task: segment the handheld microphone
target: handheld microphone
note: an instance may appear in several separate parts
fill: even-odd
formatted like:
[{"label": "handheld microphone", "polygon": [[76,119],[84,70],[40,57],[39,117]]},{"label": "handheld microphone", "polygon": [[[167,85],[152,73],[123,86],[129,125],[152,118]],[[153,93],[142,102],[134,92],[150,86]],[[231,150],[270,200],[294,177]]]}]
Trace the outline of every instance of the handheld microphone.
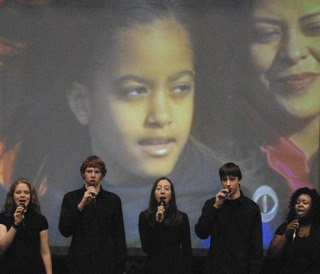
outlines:
[{"label": "handheld microphone", "polygon": [[159,205],[161,205],[165,207],[166,205],[166,198],[164,197],[160,197],[160,200]]},{"label": "handheld microphone", "polygon": [[26,204],[25,206],[26,200],[22,199],[20,200],[19,201],[19,206],[23,207],[23,210],[20,214],[22,218],[23,220],[25,216],[24,215],[26,208]]},{"label": "handheld microphone", "polygon": [[225,198],[228,199],[230,197],[231,193],[231,187],[226,187],[225,189],[229,192],[225,193]]},{"label": "handheld microphone", "polygon": [[[94,192],[90,192],[90,196],[92,199],[96,198],[96,193]],[[89,186],[95,188],[95,185],[91,185]]]},{"label": "handheld microphone", "polygon": [[[299,227],[296,229],[294,229],[293,236],[292,235],[293,239],[293,243],[294,241],[299,229]],[[300,221],[300,216],[298,215],[296,215],[295,218],[299,223]]]},{"label": "handheld microphone", "polygon": [[[167,198],[163,197],[160,197],[160,200],[159,205],[162,205],[164,208],[166,206],[166,202],[165,199]],[[163,214],[161,213],[158,214],[158,219],[160,219],[161,220],[163,216]]]}]

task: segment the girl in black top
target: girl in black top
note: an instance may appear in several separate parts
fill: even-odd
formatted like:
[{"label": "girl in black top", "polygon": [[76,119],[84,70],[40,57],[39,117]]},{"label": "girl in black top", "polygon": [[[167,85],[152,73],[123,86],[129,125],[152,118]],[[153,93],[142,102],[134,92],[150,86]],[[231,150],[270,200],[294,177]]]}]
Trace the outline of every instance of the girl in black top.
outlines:
[{"label": "girl in black top", "polygon": [[175,191],[172,183],[167,177],[161,177],[155,181],[151,191],[149,206],[146,210],[140,213],[139,220],[139,230],[142,248],[146,252],[148,256],[146,264],[144,268],[143,273],[153,274],[158,273],[191,273],[192,254],[190,234],[190,229],[188,216],[184,213],[178,210],[176,204]]},{"label": "girl in black top", "polygon": [[48,224],[46,219],[40,212],[40,208],[36,192],[34,186],[26,179],[20,178],[13,183],[7,195],[6,201],[3,210],[0,214],[0,250],[4,250],[4,263],[2,273],[11,274],[40,274],[44,273],[48,274],[52,274],[52,266],[51,255],[48,242]]},{"label": "girl in black top", "polygon": [[268,252],[269,261],[278,263],[274,269],[267,269],[266,273],[288,273],[292,274],[297,273],[306,273],[310,274],[320,273],[320,264],[319,260],[320,256],[320,198],[316,190],[305,187],[295,191],[291,197],[289,208],[290,209],[285,222],[279,226],[269,247]]}]

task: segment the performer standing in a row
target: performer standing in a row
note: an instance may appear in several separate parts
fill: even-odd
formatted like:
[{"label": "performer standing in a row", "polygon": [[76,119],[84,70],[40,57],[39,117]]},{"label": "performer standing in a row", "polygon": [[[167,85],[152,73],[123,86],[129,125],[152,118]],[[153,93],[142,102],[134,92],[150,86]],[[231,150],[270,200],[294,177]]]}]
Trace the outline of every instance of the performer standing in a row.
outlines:
[{"label": "performer standing in a row", "polygon": [[276,231],[273,239],[268,249],[268,258],[265,273],[286,273],[295,274],[304,273],[313,274],[320,273],[320,197],[316,190],[306,187],[297,189],[292,195],[289,205],[289,211],[285,222],[280,225]]},{"label": "performer standing in a row", "polygon": [[192,254],[190,232],[189,220],[187,215],[177,209],[175,193],[174,187],[171,181],[167,177],[162,177],[156,180],[151,190],[150,200],[148,209],[140,213],[139,218],[139,230],[142,248],[147,253],[148,257],[143,273],[148,274],[160,274],[164,273],[169,274],[187,274],[192,272]]},{"label": "performer standing in a row", "polygon": [[46,218],[41,213],[36,191],[33,185],[26,179],[20,178],[12,184],[7,196],[3,211],[0,214],[0,250],[4,250],[4,265],[1,273],[10,274],[40,274],[44,273],[48,274],[52,274],[52,264],[51,255],[48,242],[48,224]]},{"label": "performer standing in a row", "polygon": [[103,190],[101,186],[101,181],[104,177],[106,173],[105,163],[98,157],[94,155],[85,159],[80,169],[81,176],[84,180],[84,186],[81,188],[68,193],[64,196],[61,209],[59,225],[59,229],[62,235],[66,237],[73,236],[69,252],[68,263],[68,268],[70,273],[79,274],[120,274],[124,273],[126,260],[126,244],[122,211],[121,200],[116,194]]},{"label": "performer standing in a row", "polygon": [[255,202],[243,195],[240,189],[240,183],[242,179],[242,175],[239,166],[233,163],[226,163],[220,168],[219,173],[220,178],[223,188],[218,192],[214,198],[207,200],[202,210],[202,214],[198,222],[195,227],[195,231],[199,238],[205,239],[211,236],[211,241],[205,268],[205,274],[222,273],[254,274],[259,273],[262,263],[263,256],[262,235],[262,228],[260,211],[258,206]]}]

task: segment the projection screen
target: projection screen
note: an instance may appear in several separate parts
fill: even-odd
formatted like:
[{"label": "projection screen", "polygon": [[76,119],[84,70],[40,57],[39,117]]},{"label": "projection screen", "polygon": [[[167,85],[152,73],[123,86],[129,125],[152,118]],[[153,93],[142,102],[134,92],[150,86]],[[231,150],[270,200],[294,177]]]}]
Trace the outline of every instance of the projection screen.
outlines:
[{"label": "projection screen", "polygon": [[[42,212],[48,219],[50,232],[50,245],[57,247],[69,246],[70,240],[59,234],[58,225],[61,204],[64,193],[84,186],[79,169],[82,162],[87,156],[96,154],[106,162],[107,173],[101,187],[121,196],[128,247],[139,247],[138,216],[148,205],[152,185],[158,177],[167,176],[174,184],[178,208],[189,215],[193,248],[207,248],[209,240],[199,240],[193,230],[206,200],[213,197],[221,187],[218,170],[225,162],[234,162],[240,166],[243,176],[241,187],[243,193],[259,204],[263,223],[264,248],[267,248],[275,230],[286,217],[290,195],[299,187],[319,188],[320,41],[320,0],[300,1],[295,0],[277,1],[261,0],[251,1],[179,1],[169,8],[164,6],[167,1],[0,1],[0,90],[1,123],[0,128],[0,199],[2,208],[5,201],[5,195],[13,181],[21,177],[28,178],[35,184],[40,200]],[[151,8],[133,2],[157,2]],[[292,21],[299,23],[299,27],[292,27]]]}]

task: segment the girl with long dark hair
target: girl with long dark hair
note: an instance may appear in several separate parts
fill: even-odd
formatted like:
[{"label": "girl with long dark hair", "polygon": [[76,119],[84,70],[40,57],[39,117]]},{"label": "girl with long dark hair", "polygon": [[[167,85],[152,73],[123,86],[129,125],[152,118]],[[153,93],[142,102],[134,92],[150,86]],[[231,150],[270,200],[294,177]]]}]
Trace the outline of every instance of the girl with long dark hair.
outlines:
[{"label": "girl with long dark hair", "polygon": [[[275,269],[270,270],[270,273],[319,273],[320,269],[319,257],[320,255],[320,197],[316,190],[306,187],[298,189],[292,194],[289,205],[289,211],[287,215],[286,220],[276,231],[273,239],[268,249],[268,257],[271,259],[276,259],[277,264]],[[274,271],[279,269],[279,272]]]},{"label": "girl with long dark hair", "polygon": [[147,261],[144,267],[143,273],[153,274],[158,273],[191,273],[192,263],[192,255],[189,220],[187,215],[177,209],[174,187],[171,181],[167,177],[162,177],[156,180],[151,190],[150,200],[148,209],[140,213],[139,220],[139,230],[142,248],[148,255]]}]

